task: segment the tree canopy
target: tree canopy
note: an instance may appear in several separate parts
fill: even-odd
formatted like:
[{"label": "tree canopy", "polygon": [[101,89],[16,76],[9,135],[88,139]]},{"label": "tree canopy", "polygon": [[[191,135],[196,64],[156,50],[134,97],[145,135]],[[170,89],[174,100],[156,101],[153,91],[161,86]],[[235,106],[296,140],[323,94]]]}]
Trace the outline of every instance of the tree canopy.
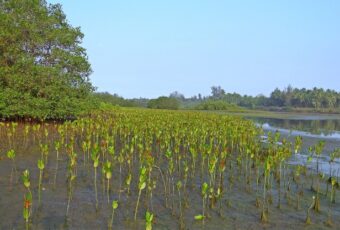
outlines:
[{"label": "tree canopy", "polygon": [[175,110],[179,109],[180,105],[180,103],[176,98],[170,97],[163,97],[165,96],[155,99],[151,99],[148,103],[148,108],[159,109],[170,109]]},{"label": "tree canopy", "polygon": [[91,68],[87,58],[86,51],[81,45],[83,35],[79,28],[72,27],[67,21],[60,4],[48,4],[43,0],[0,0],[0,117],[63,118],[75,116],[89,106],[89,98],[94,89],[89,80]]}]

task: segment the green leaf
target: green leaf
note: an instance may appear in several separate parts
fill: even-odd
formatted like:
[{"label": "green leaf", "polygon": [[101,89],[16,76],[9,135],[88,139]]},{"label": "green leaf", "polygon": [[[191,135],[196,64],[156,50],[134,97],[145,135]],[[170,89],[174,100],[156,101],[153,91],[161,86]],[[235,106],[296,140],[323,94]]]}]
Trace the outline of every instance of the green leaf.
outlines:
[{"label": "green leaf", "polygon": [[38,161],[38,165],[37,163],[39,169],[42,170],[46,167],[45,166],[43,159],[39,159]]},{"label": "green leaf", "polygon": [[112,203],[112,207],[114,210],[118,208],[118,201],[116,200],[115,199]]},{"label": "green leaf", "polygon": [[145,182],[141,182],[139,185],[139,190],[141,190],[145,189],[146,185],[146,183]]},{"label": "green leaf", "polygon": [[197,215],[193,218],[195,218],[195,220],[202,220],[206,217],[204,216],[200,214],[201,215]]}]

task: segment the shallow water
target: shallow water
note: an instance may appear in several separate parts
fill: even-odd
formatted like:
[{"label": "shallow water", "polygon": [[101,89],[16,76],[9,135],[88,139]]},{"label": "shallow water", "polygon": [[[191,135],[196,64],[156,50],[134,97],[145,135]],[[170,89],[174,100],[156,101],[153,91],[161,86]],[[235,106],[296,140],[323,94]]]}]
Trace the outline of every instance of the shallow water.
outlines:
[{"label": "shallow water", "polygon": [[299,154],[294,154],[289,161],[290,164],[297,165],[306,165],[310,169],[317,169],[317,160],[315,156],[312,157],[310,162],[307,162],[307,159],[310,154],[307,147],[314,145],[321,140],[325,141],[325,147],[318,161],[319,171],[329,176],[330,173],[335,174],[339,172],[340,168],[340,159],[335,159],[331,166],[329,162],[330,158],[329,156],[335,149],[340,148],[340,116],[338,120],[334,116],[322,115],[307,115],[303,116],[290,117],[290,119],[267,118],[263,117],[248,117],[246,118],[252,120],[267,133],[270,132],[280,132],[282,138],[285,138],[293,142],[296,136],[301,136],[303,139],[303,148]]},{"label": "shallow water", "polygon": [[261,125],[266,129],[276,130],[276,129],[282,132],[290,133],[291,132],[296,135],[308,135],[312,137],[328,138],[335,138],[340,139],[340,118],[335,120],[333,116],[331,120],[329,117],[315,116],[301,116],[303,117],[298,117],[287,119],[272,118],[256,117],[248,117],[248,118]]}]

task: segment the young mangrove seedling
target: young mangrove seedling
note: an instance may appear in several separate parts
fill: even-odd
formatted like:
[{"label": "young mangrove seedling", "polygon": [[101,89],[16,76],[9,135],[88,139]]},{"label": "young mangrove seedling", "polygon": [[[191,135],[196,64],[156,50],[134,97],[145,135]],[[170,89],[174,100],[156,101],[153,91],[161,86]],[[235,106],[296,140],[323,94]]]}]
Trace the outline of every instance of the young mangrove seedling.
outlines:
[{"label": "young mangrove seedling", "polygon": [[39,177],[38,192],[38,204],[40,208],[41,205],[41,195],[42,179],[43,171],[45,167],[44,161],[43,159],[39,159],[37,165],[39,169],[40,173],[39,172]]},{"label": "young mangrove seedling", "polygon": [[178,193],[179,198],[179,202],[180,218],[180,229],[183,229],[184,227],[183,217],[182,208],[182,204],[181,199],[182,201],[181,194],[182,182],[180,181],[178,181],[176,185]]},{"label": "young mangrove seedling", "polygon": [[26,226],[26,230],[28,229],[29,225],[29,218],[31,217],[32,211],[32,194],[30,188],[30,175],[28,170],[26,169],[23,173],[22,177],[22,181],[24,186],[27,190],[27,192],[25,196],[24,197],[24,203],[23,216],[25,220]]},{"label": "young mangrove seedling", "polygon": [[319,174],[318,172],[317,187],[316,194],[315,203],[313,208],[316,212],[320,212],[320,179],[321,181],[324,177],[324,174],[320,172]]},{"label": "young mangrove seedling", "polygon": [[[316,172],[317,176],[317,182],[316,180],[317,185],[316,192],[315,204],[313,208],[316,212],[319,212],[320,210],[320,178],[324,177],[322,173],[319,173],[319,159],[320,157],[325,144],[325,142],[323,141],[319,141],[317,145],[314,147],[316,156],[317,164]],[[312,188],[313,190],[313,187]]]},{"label": "young mangrove seedling", "polygon": [[187,198],[187,184],[188,176],[189,168],[186,160],[185,162],[184,160],[183,165],[183,169],[184,173],[183,177],[184,177],[183,189],[183,193],[184,207],[186,208],[190,207],[189,206]]},{"label": "young mangrove seedling", "polygon": [[333,183],[332,182],[333,174],[332,166],[335,161],[335,159],[340,157],[340,148],[336,148],[330,155],[329,164],[329,179],[327,180],[326,195],[327,197],[329,189],[329,184]]},{"label": "young mangrove seedling", "polygon": [[261,221],[264,223],[266,223],[268,220],[266,212],[266,208],[267,200],[266,196],[267,190],[267,179],[270,174],[271,166],[271,164],[270,157],[268,157],[265,162],[264,167],[264,173],[263,190],[263,202],[262,206]]},{"label": "young mangrove seedling", "polygon": [[26,169],[23,173],[22,177],[22,181],[25,188],[27,189],[29,193],[31,193],[30,188],[30,174],[28,170]]},{"label": "young mangrove seedling", "polygon": [[207,198],[208,194],[208,185],[205,181],[202,185],[201,191],[202,201],[202,214],[200,215],[196,215],[195,218],[197,220],[202,220],[204,225],[204,220],[206,216],[205,215],[205,209],[206,205],[205,202]]},{"label": "young mangrove seedling", "polygon": [[301,136],[297,136],[295,139],[295,144],[294,151],[296,155],[301,149],[302,143],[302,138]]},{"label": "young mangrove seedling", "polygon": [[98,200],[97,183],[97,169],[99,165],[99,159],[100,155],[97,153],[99,153],[99,149],[97,145],[95,145],[92,151],[91,155],[92,161],[93,159],[94,175],[94,181],[95,193],[96,207],[97,212],[98,210]]},{"label": "young mangrove seedling", "polygon": [[83,141],[82,143],[83,157],[83,164],[85,168],[86,164],[86,154],[88,150],[89,146],[87,144],[88,142],[87,141]]},{"label": "young mangrove seedling", "polygon": [[147,180],[146,176],[147,176],[146,172],[146,168],[143,166],[140,170],[139,181],[138,188],[139,190],[138,197],[135,209],[134,219],[136,222],[137,216],[138,208],[141,194],[142,190],[146,188],[146,178]]},{"label": "young mangrove seedling", "polygon": [[49,152],[48,145],[46,144],[40,144],[41,156],[41,158],[42,160],[44,155],[45,157],[45,161],[47,166],[48,160],[48,156]]},{"label": "young mangrove seedling", "polygon": [[104,165],[105,176],[107,180],[107,200],[109,205],[110,199],[110,180],[112,177],[112,170],[111,166],[112,166],[111,162],[107,160]]},{"label": "young mangrove seedling", "polygon": [[146,226],[146,230],[152,230],[152,223],[154,215],[151,213],[147,211],[145,216]]},{"label": "young mangrove seedling", "polygon": [[296,190],[296,210],[299,210],[300,208],[300,203],[301,197],[303,193],[303,190],[300,185],[300,176],[302,168],[301,165],[297,165],[296,170],[295,170],[293,178],[295,182],[297,187]]},{"label": "young mangrove seedling", "polygon": [[120,201],[121,193],[122,177],[122,165],[124,161],[124,157],[122,152],[121,152],[118,157],[119,167],[119,199]]},{"label": "young mangrove seedling", "polygon": [[165,153],[165,155],[168,161],[167,179],[168,187],[168,192],[170,196],[171,194],[172,204],[172,208],[171,206],[172,212],[173,214],[174,210],[174,198],[175,200],[174,189],[175,185],[174,184],[174,168],[175,170],[173,155],[171,151],[169,150],[168,149]]},{"label": "young mangrove seedling", "polygon": [[26,230],[30,229],[29,228],[29,220],[31,216],[31,210],[32,198],[32,194],[28,192],[24,197],[24,204],[23,211],[23,215],[25,222]]},{"label": "young mangrove seedling", "polygon": [[16,155],[14,150],[12,149],[7,152],[7,156],[11,161],[12,159],[12,166],[10,179],[10,183],[12,186],[13,176],[13,170],[14,172],[14,177],[16,178],[17,171],[15,161],[15,157]]},{"label": "young mangrove seedling", "polygon": [[326,223],[327,226],[331,227],[333,225],[332,220],[332,216],[331,211],[332,203],[335,189],[336,181],[336,180],[333,176],[331,179],[331,193],[328,212],[328,217]]},{"label": "young mangrove seedling", "polygon": [[54,145],[56,152],[56,166],[55,170],[54,183],[54,187],[56,184],[58,170],[59,154],[60,146],[61,148],[61,143],[58,141],[57,140],[54,144]]},{"label": "young mangrove seedling", "polygon": [[219,211],[218,211],[220,216],[222,217],[223,216],[222,211],[222,204],[223,192],[223,188],[219,187],[218,186],[215,196],[219,203]]},{"label": "young mangrove seedling", "polygon": [[129,197],[130,193],[130,187],[132,178],[132,174],[130,173],[129,173],[126,178],[125,181],[125,183],[127,187],[127,194]]},{"label": "young mangrove seedling", "polygon": [[118,202],[119,201],[116,200],[112,201],[112,213],[111,220],[108,225],[109,229],[112,229],[113,222],[115,210],[118,208]]},{"label": "young mangrove seedling", "polygon": [[69,180],[68,189],[68,199],[66,213],[66,218],[68,217],[69,207],[70,207],[70,203],[72,199],[73,190],[72,183],[76,178],[76,170],[77,158],[77,154],[72,151],[71,151],[69,155],[69,164],[68,168],[69,172],[68,182]]},{"label": "young mangrove seedling", "polygon": [[310,206],[307,210],[307,214],[305,222],[308,226],[309,225],[311,224],[310,211],[314,206],[315,204],[315,196],[311,197],[313,198],[312,204]]}]

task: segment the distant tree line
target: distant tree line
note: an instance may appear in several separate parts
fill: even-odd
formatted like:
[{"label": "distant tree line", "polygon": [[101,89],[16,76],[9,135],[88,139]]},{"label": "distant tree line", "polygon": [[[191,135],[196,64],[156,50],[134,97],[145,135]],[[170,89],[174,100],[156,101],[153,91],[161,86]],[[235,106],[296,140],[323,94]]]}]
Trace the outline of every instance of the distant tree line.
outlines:
[{"label": "distant tree line", "polygon": [[114,106],[129,107],[147,107],[147,105],[149,101],[148,99],[141,99],[143,98],[135,99],[125,99],[117,94],[113,94],[113,95],[107,92],[97,92],[93,94],[94,100],[95,102],[100,103],[104,103],[109,104]]},{"label": "distant tree line", "polygon": [[171,97],[167,97],[163,96],[156,99],[152,99],[148,102],[147,106],[148,108],[159,109],[169,109],[176,110],[180,108],[180,101],[175,98]]},{"label": "distant tree line", "polygon": [[221,99],[232,104],[236,104],[240,106],[252,108],[257,107],[266,107],[270,106],[277,107],[309,108],[318,109],[335,109],[340,107],[340,93],[336,91],[329,89],[325,90],[321,88],[306,89],[304,88],[300,89],[289,86],[282,90],[277,88],[273,91],[271,93],[269,97],[267,97],[260,95],[254,97],[245,95],[243,96],[239,94],[235,93],[231,94],[229,93],[225,94],[223,90],[219,90],[219,87],[212,87],[212,93],[211,98],[217,99]]},{"label": "distant tree line", "polygon": [[201,103],[206,105],[208,101],[222,101],[228,104],[249,108],[256,108],[260,107],[264,108],[268,107],[287,108],[306,108],[318,110],[322,109],[335,110],[340,108],[340,93],[334,90],[318,88],[309,89],[303,88],[302,89],[294,88],[290,85],[282,90],[277,88],[271,92],[269,98],[261,94],[257,96],[242,95],[237,93],[227,93],[219,86],[215,86],[211,87],[211,95],[204,97],[200,95],[188,98],[184,98],[181,94],[177,92],[170,94],[170,97],[176,95],[176,98],[181,101],[184,107],[194,107]]},{"label": "distant tree line", "polygon": [[[181,108],[184,109],[212,110],[241,110],[240,107],[251,108],[263,108],[280,109],[299,108],[317,110],[338,111],[340,107],[340,93],[334,90],[318,88],[308,89],[304,88],[300,89],[289,86],[282,90],[277,88],[267,97],[261,94],[257,96],[242,95],[237,93],[227,93],[219,86],[213,86],[211,89],[211,94],[207,96],[203,96],[200,94],[187,98],[182,94],[177,91],[173,92],[167,97],[163,96],[156,99],[125,99],[116,95],[112,95],[110,96],[117,98],[115,100],[120,102],[110,103],[122,106],[133,106],[154,108],[175,109]],[[108,92],[106,96],[110,95]]]}]

